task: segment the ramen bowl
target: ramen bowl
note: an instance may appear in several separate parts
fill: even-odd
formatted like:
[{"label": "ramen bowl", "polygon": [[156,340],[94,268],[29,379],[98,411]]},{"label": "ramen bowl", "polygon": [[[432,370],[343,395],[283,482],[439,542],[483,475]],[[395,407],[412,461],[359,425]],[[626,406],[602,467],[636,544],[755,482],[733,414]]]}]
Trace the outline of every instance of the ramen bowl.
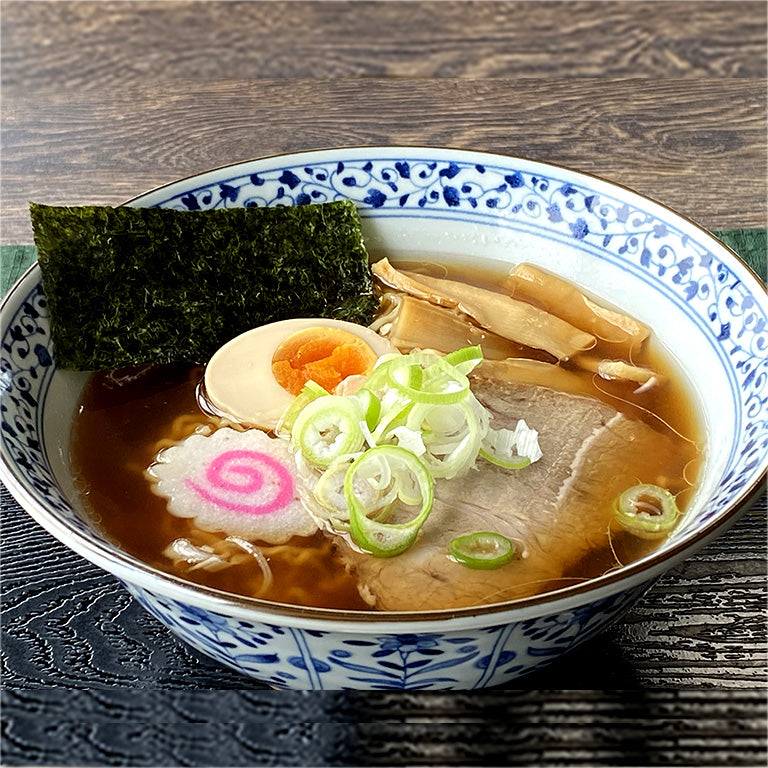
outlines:
[{"label": "ramen bowl", "polygon": [[85,376],[56,369],[39,269],[35,264],[17,283],[2,305],[2,480],[30,516],[61,542],[120,580],[140,604],[182,640],[221,663],[279,689],[474,689],[503,684],[562,656],[615,620],[661,575],[718,536],[745,511],[761,490],[768,462],[768,300],[763,283],[730,250],[696,224],[643,196],[595,177],[531,160],[449,149],[387,147],[322,150],[261,159],[225,167],[164,186],[134,199],[127,205],[192,210],[255,205],[297,205],[349,197],[359,206],[367,248],[394,260],[427,253],[500,266],[525,259],[557,273],[646,322],[683,370],[700,409],[706,435],[705,464],[694,496],[680,524],[657,549],[633,563],[589,581],[530,598],[482,607],[395,613],[304,608],[230,595],[155,570],[119,549],[91,524],[81,505],[67,460],[72,418]]}]

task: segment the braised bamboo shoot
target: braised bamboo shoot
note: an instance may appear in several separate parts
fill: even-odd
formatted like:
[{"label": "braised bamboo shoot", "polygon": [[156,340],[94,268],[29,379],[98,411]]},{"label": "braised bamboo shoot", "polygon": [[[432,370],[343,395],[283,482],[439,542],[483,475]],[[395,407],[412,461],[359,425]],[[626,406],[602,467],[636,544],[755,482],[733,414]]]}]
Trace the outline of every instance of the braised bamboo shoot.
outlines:
[{"label": "braised bamboo shoot", "polygon": [[514,299],[504,294],[452,280],[431,277],[397,270],[385,258],[372,265],[373,274],[384,284],[440,306],[455,308],[472,318],[477,324],[498,335],[523,345],[537,349],[543,349],[561,360],[568,359],[578,353],[593,347],[597,341],[594,336],[547,312],[525,302]]},{"label": "braised bamboo shoot", "polygon": [[439,306],[407,294],[391,292],[386,292],[382,297],[381,305],[383,314],[371,327],[389,340],[392,345],[402,352],[418,349],[432,348],[439,352],[446,353],[467,346],[480,345],[485,360],[499,360],[523,355],[552,357],[540,351],[528,348],[481,328],[465,319],[457,310]]},{"label": "braised bamboo shoot", "polygon": [[523,301],[532,302],[577,327],[592,334],[598,338],[609,342],[632,345],[643,342],[649,335],[649,329],[638,321],[629,316],[597,304],[584,295],[576,286],[543,269],[528,263],[520,263],[513,268],[504,282],[504,287],[513,298]]}]

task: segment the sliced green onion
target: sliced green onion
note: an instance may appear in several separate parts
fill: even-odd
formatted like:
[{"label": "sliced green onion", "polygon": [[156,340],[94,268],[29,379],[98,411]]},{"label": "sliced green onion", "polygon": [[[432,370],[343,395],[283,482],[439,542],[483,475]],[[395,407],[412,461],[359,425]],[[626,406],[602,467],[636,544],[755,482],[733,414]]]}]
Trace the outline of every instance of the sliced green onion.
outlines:
[{"label": "sliced green onion", "polygon": [[313,381],[309,380],[282,415],[275,429],[275,433],[279,436],[289,436],[292,430],[299,413],[311,402],[319,397],[330,395],[327,391]]},{"label": "sliced green onion", "polygon": [[381,401],[371,390],[362,388],[354,396],[360,403],[364,419],[369,430],[374,430],[379,421],[381,410]]},{"label": "sliced green onion", "polygon": [[442,357],[428,353],[412,353],[391,361],[387,369],[388,384],[416,403],[435,404],[450,404],[459,402],[464,399],[469,391],[469,382],[465,375],[445,361]]},{"label": "sliced green onion", "polygon": [[636,536],[643,538],[656,538],[667,534],[674,526],[680,513],[673,494],[667,489],[651,484],[639,484],[628,489],[618,496],[614,503],[614,516],[618,523],[626,530]]},{"label": "sliced green onion", "polygon": [[352,454],[339,457],[330,463],[326,470],[320,475],[313,489],[313,494],[316,500],[327,510],[334,513],[336,520],[340,519],[348,524],[348,513],[346,509],[346,501],[344,495],[344,480],[347,471],[357,455]]},{"label": "sliced green onion", "polygon": [[482,458],[498,466],[508,469],[522,469],[543,456],[538,443],[538,431],[529,428],[524,420],[518,420],[515,430],[505,429],[489,429],[484,438],[479,453]]},{"label": "sliced green onion", "polygon": [[412,430],[421,432],[426,451],[421,458],[434,477],[449,479],[461,474],[475,463],[483,436],[482,426],[470,404],[466,400],[452,405],[435,406],[424,404],[416,404],[408,415],[406,426]]},{"label": "sliced green onion", "polygon": [[481,447],[479,450],[479,455],[488,462],[500,467],[507,469],[521,469],[531,465],[531,460],[526,456],[513,456],[510,458],[502,458]]},{"label": "sliced green onion", "polygon": [[364,389],[368,389],[375,392],[386,385],[388,377],[388,370],[393,361],[402,358],[401,353],[389,353],[380,357],[362,387]]},{"label": "sliced green onion", "polygon": [[[381,558],[400,554],[413,544],[433,505],[435,478],[456,478],[475,465],[478,455],[505,468],[519,468],[540,458],[536,432],[520,421],[515,430],[490,430],[490,413],[471,392],[468,375],[483,359],[480,346],[464,348],[443,356],[431,351],[413,351],[406,355],[395,353],[381,357],[361,388],[350,396],[331,395],[311,380],[283,417],[303,477],[313,485],[308,503],[312,513],[332,530],[347,532],[359,548]],[[500,535],[484,532],[456,539],[450,549],[457,560],[472,568],[496,568],[514,556],[514,545]]]},{"label": "sliced green onion", "polygon": [[475,569],[496,569],[511,561],[515,554],[515,547],[513,542],[503,535],[492,532],[476,532],[454,538],[450,544],[450,552],[458,562],[467,567]]},{"label": "sliced green onion", "polygon": [[331,394],[327,390],[313,380],[307,380],[302,389],[300,394],[304,394],[314,399],[320,396],[323,396]]},{"label": "sliced green onion", "polygon": [[[424,369],[418,365],[412,364],[405,367],[407,374],[407,388],[411,391],[417,391],[422,388],[424,380]],[[397,368],[393,365],[390,369],[390,377]]]},{"label": "sliced green onion", "polygon": [[477,345],[459,349],[449,353],[444,356],[445,361],[456,368],[466,376],[478,365],[483,362],[483,356],[481,347]]},{"label": "sliced green onion", "polygon": [[291,438],[294,447],[299,449],[308,462],[319,468],[326,468],[337,457],[358,451],[363,447],[364,436],[361,426],[363,415],[359,401],[350,397],[329,395],[325,397],[319,397],[306,405],[298,415],[293,426]]},{"label": "sliced green onion", "polygon": [[393,431],[398,427],[405,425],[409,414],[413,407],[413,403],[406,399],[398,397],[388,397],[386,393],[381,401],[381,411],[378,423],[372,431],[372,435],[373,439],[376,444],[389,442]]},{"label": "sliced green onion", "polygon": [[423,440],[423,436],[420,431],[411,429],[404,425],[397,426],[389,430],[389,435],[396,439],[396,444],[410,451],[419,457],[423,456],[427,451],[426,447]]},{"label": "sliced green onion", "polygon": [[[402,553],[412,545],[431,510],[434,496],[434,481],[427,469],[415,455],[403,448],[396,446],[377,446],[366,451],[356,459],[347,471],[344,482],[344,492],[350,516],[350,532],[355,544],[377,557],[390,557]],[[404,523],[388,523],[384,520],[391,518],[392,507],[396,499],[392,499],[392,489],[397,491],[396,495],[405,503],[413,506],[420,501],[421,507],[412,519]],[[358,489],[360,480],[369,485],[379,485],[381,497],[375,505],[365,504]]]}]

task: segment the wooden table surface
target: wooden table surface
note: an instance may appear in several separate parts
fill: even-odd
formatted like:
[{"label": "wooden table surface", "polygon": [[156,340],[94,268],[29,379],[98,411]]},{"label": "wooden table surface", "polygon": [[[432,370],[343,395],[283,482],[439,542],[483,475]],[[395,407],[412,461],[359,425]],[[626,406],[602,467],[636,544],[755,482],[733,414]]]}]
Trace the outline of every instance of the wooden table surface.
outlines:
[{"label": "wooden table surface", "polygon": [[[3,244],[32,243],[27,201],[61,204],[117,204],[149,188],[217,166],[281,152],[344,145],[442,145],[530,157],[595,173],[657,199],[710,229],[766,226],[766,4],[753,2],[15,2],[2,1],[2,128],[0,234]],[[477,694],[276,694],[212,663],[172,638],[109,577],[60,545],[35,525],[3,488],[3,765],[116,765],[438,764],[762,765],[766,757],[766,535],[764,499],[719,540],[661,579],[623,621],[554,667],[518,682],[516,689]]]}]

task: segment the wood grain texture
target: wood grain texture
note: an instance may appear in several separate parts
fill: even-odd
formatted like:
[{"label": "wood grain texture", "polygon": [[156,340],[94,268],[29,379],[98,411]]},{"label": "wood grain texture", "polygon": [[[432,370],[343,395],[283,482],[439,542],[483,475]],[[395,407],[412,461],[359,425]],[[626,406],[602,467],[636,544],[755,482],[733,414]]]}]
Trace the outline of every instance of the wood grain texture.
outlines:
[{"label": "wood grain texture", "polygon": [[[35,88],[54,81],[68,89],[90,90],[147,76],[183,82],[210,79],[381,77],[620,77],[763,77],[766,70],[766,8],[763,2],[405,2],[309,2],[4,2],[3,34],[4,83]],[[38,46],[38,56],[28,57],[23,46]]]},{"label": "wood grain texture", "polygon": [[2,6],[2,77],[1,242],[31,242],[27,201],[118,203],[157,185],[231,162],[294,150],[358,144],[436,144],[526,156],[590,171],[648,194],[713,229],[765,224],[766,6],[761,2],[128,2],[4,2]]},{"label": "wood grain texture", "polygon": [[[75,754],[99,755],[103,761],[94,764],[244,766],[281,765],[593,765],[662,766],[679,765],[760,766],[764,752],[764,729],[757,725],[767,712],[758,692],[647,691],[641,694],[625,691],[573,691],[454,694],[444,696],[379,693],[302,693],[246,692],[168,693],[151,698],[127,694],[107,698],[97,692],[50,688],[44,691],[7,692],[2,703],[14,715],[7,729],[9,765],[20,755],[31,756],[36,764],[50,764],[68,748]],[[711,731],[723,733],[718,751],[712,749]],[[41,727],[40,712],[47,711],[54,726]],[[72,708],[89,716],[80,720],[72,718]],[[212,711],[228,713],[214,722]]]},{"label": "wood grain texture", "polygon": [[2,242],[31,242],[28,200],[57,204],[117,204],[149,188],[217,166],[264,155],[327,146],[397,144],[450,146],[523,156],[572,167],[608,178],[657,199],[711,229],[765,225],[765,175],[766,81],[745,79],[676,81],[587,79],[543,81],[432,79],[307,80],[224,80],[195,84],[154,81],[127,85],[118,91],[93,90],[74,94],[51,85],[3,104]]}]

